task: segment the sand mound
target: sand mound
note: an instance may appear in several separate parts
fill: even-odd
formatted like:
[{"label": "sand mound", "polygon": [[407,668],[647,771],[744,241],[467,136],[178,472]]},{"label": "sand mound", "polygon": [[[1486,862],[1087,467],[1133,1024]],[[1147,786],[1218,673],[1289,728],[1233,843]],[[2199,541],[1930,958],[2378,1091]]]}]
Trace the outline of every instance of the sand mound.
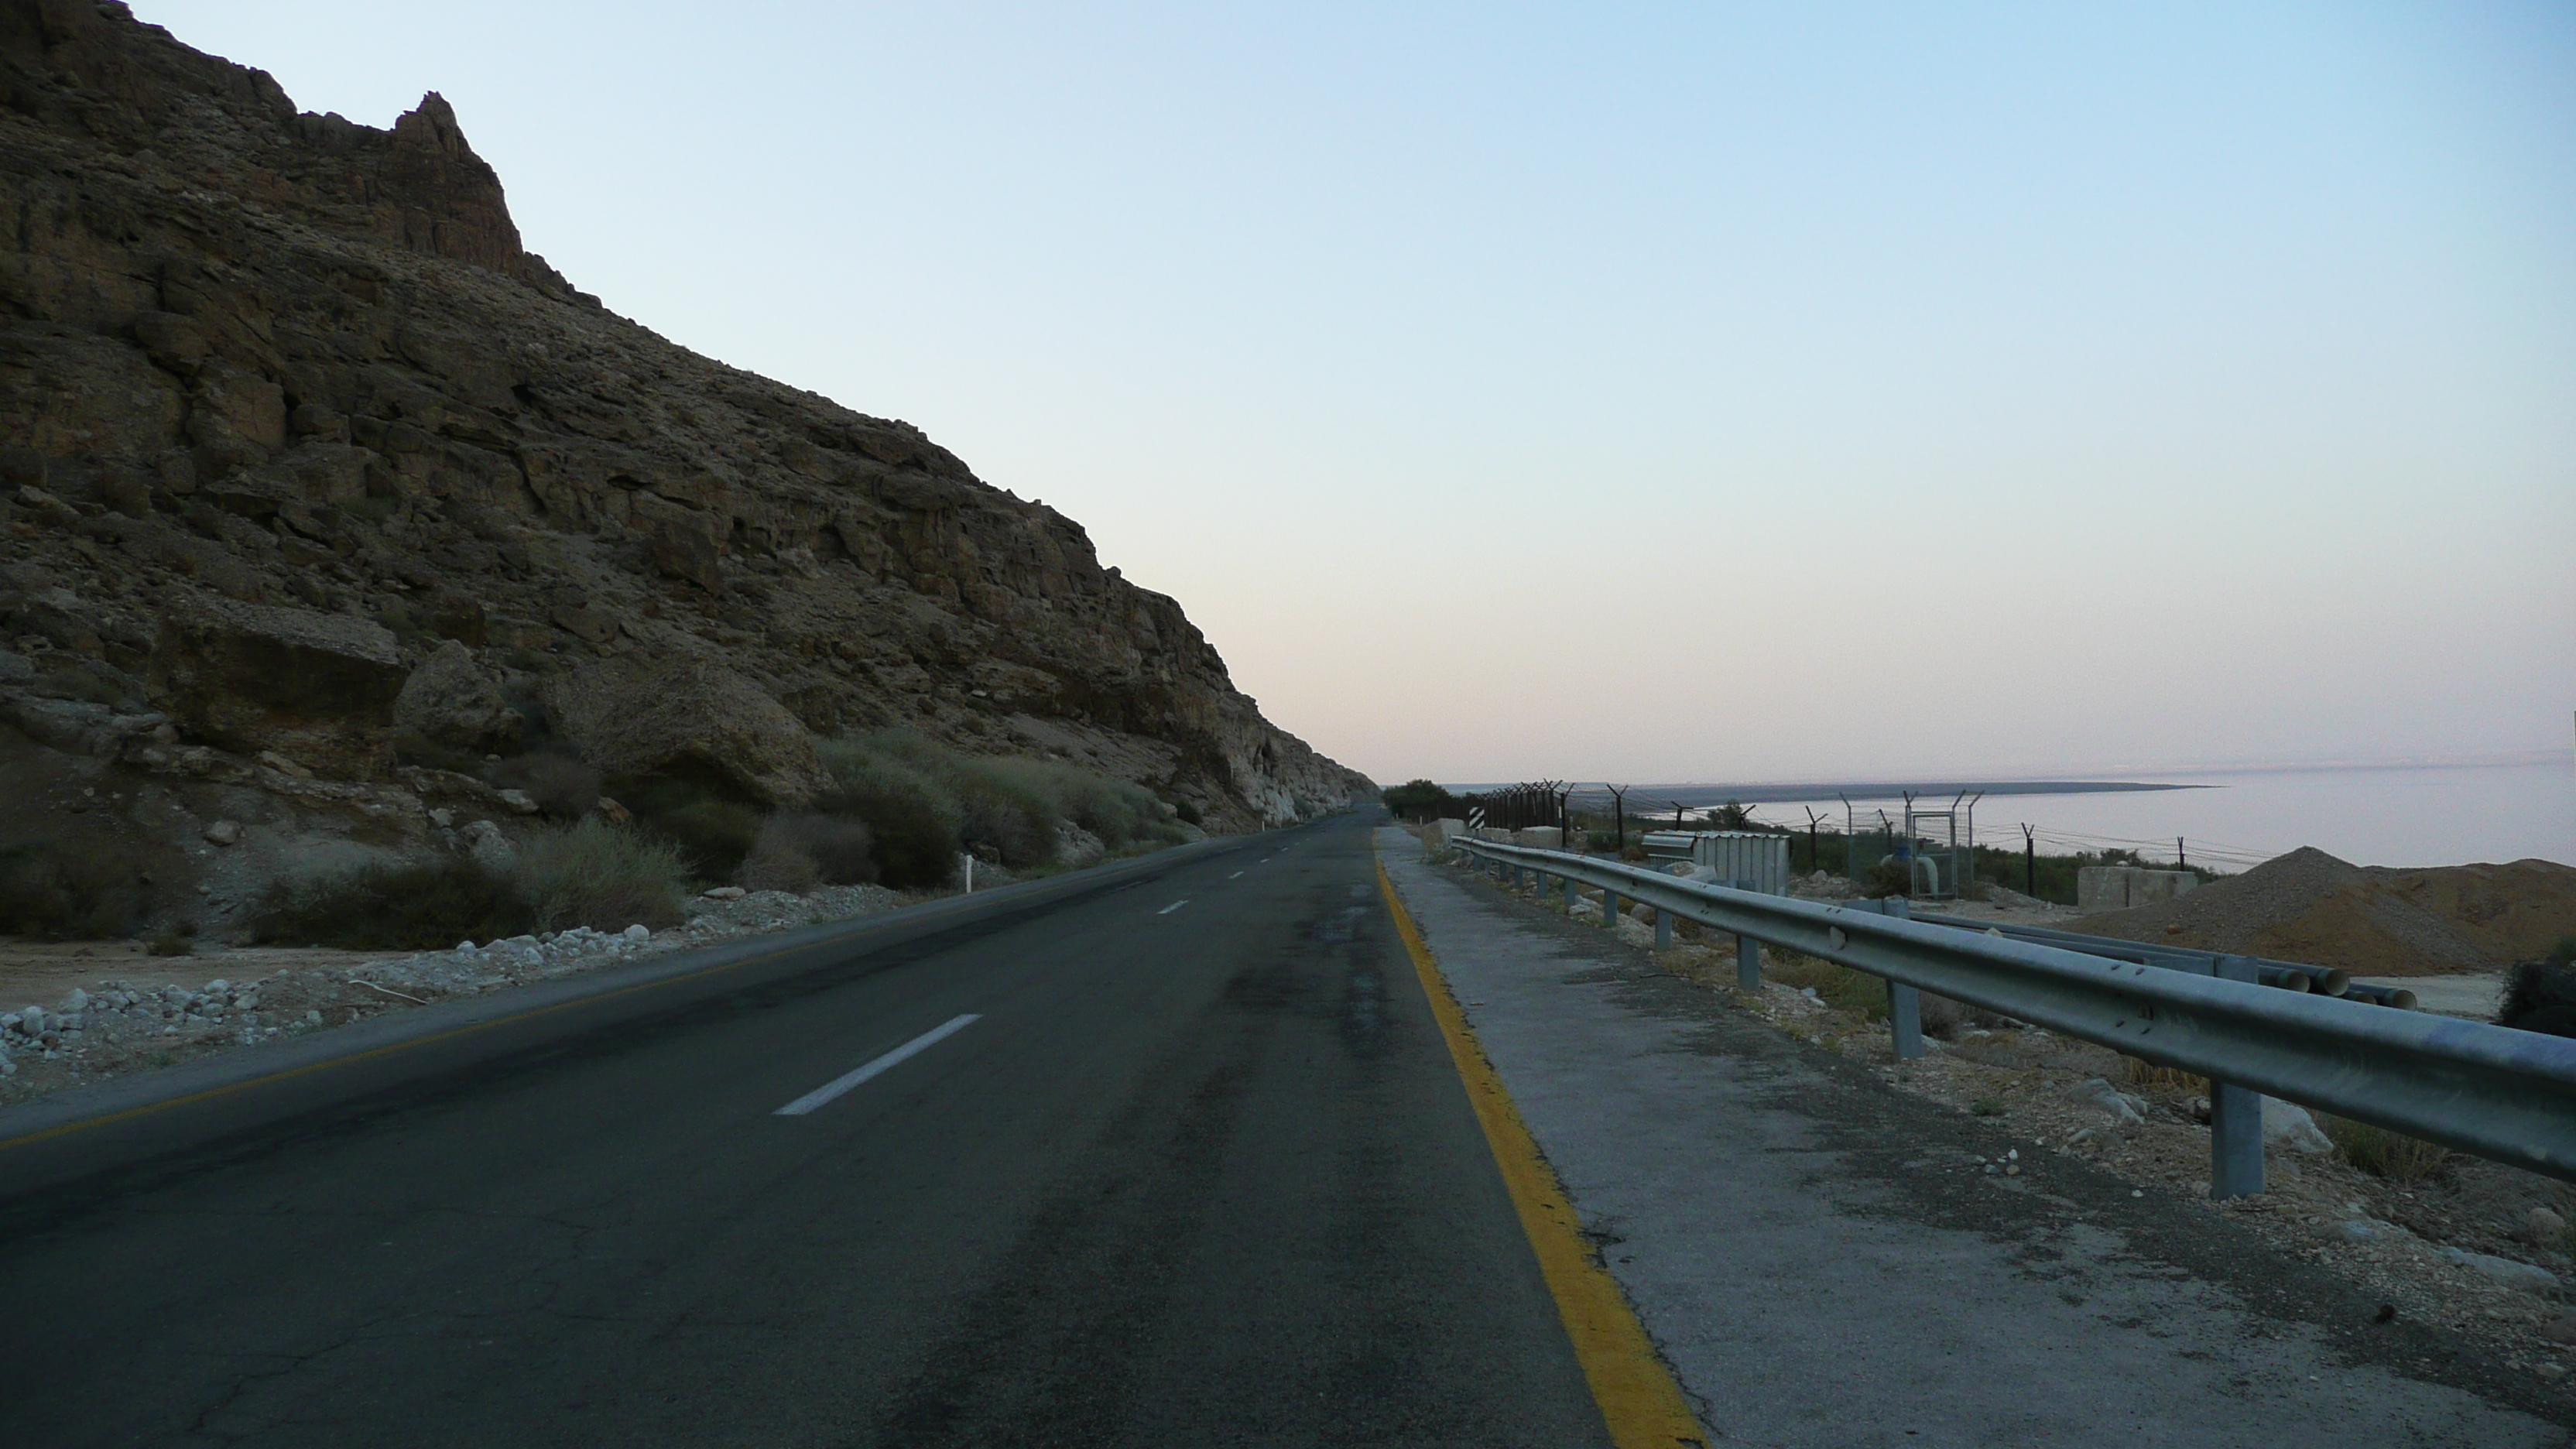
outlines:
[{"label": "sand mound", "polygon": [[2501,970],[2516,961],[2539,956],[2560,936],[2576,932],[2576,869],[2541,860],[2422,869],[2363,868],[2304,847],[2234,877],[2217,880],[2170,902],[2078,919],[2071,928],[2094,934],[2339,967],[2358,975],[2431,975]]}]

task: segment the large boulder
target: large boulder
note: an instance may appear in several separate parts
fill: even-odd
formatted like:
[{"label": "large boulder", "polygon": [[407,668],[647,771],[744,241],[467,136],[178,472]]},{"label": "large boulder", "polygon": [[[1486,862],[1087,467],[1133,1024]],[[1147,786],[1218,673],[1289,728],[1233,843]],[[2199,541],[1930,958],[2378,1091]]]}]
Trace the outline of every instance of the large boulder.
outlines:
[{"label": "large boulder", "polygon": [[438,745],[472,752],[509,751],[520,739],[525,724],[482,668],[473,649],[451,639],[412,673],[395,700],[396,729]]},{"label": "large boulder", "polygon": [[382,775],[393,763],[394,709],[406,677],[392,633],[359,617],[205,597],[173,610],[162,618],[151,656],[146,687],[154,703],[199,737],[244,752],[272,750],[325,776],[365,779]]},{"label": "large boulder", "polygon": [[693,661],[644,661],[629,656],[605,661],[547,680],[542,698],[554,730],[576,748],[583,759],[613,779],[702,766],[714,770],[753,797],[772,805],[801,804],[832,784],[811,734],[797,717],[747,678],[721,667]]}]

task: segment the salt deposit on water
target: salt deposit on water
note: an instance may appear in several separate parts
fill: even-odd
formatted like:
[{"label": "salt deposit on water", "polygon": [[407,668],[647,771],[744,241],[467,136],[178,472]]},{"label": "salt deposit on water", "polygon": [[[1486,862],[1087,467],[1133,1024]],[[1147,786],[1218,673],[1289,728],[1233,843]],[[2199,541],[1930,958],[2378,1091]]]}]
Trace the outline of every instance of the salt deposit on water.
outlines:
[{"label": "salt deposit on water", "polygon": [[[2194,773],[2137,772],[2100,776],[2205,788],[2140,792],[1990,796],[1975,811],[1980,844],[2018,847],[2021,821],[2038,827],[2042,848],[2059,852],[2133,843],[2152,859],[2171,859],[2176,835],[2187,837],[2195,863],[2235,870],[2307,845],[2359,865],[2423,866],[2538,858],[2576,866],[2576,760],[2549,763],[2421,768],[2354,768]],[[1757,805],[1758,820],[1803,825],[1805,804],[1840,825],[1842,802],[1825,800]],[[1887,802],[1870,800],[1870,819]]]}]

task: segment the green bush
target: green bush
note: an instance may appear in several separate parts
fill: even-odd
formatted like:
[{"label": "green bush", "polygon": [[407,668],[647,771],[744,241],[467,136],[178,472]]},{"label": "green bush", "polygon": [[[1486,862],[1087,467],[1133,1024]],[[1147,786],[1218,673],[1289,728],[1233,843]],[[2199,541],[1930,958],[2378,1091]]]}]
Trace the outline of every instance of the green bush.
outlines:
[{"label": "green bush", "polygon": [[0,848],[0,931],[45,939],[106,938],[129,935],[140,922],[146,908],[145,891],[126,853],[109,841],[90,839],[58,840],[40,839]]},{"label": "green bush", "polygon": [[1429,779],[1416,779],[1401,785],[1388,788],[1382,792],[1382,799],[1391,813],[1400,819],[1423,822],[1441,818],[1464,819],[1465,813],[1464,802]]},{"label": "green bush", "polygon": [[839,787],[816,804],[825,813],[852,817],[865,822],[874,838],[873,850],[883,883],[898,890],[943,886],[956,870],[962,812],[953,796],[936,781],[888,749],[863,741],[841,740],[826,742],[823,756]]},{"label": "green bush", "polygon": [[540,929],[560,930],[582,925],[613,932],[638,923],[656,930],[679,923],[690,873],[679,849],[636,830],[594,819],[540,830],[520,845],[512,874]]},{"label": "green bush", "polygon": [[528,901],[511,877],[461,857],[427,863],[367,866],[354,871],[273,882],[253,910],[248,925],[255,942],[291,946],[315,945],[354,950],[427,950],[453,946],[463,940],[485,941],[524,933],[535,921]]}]

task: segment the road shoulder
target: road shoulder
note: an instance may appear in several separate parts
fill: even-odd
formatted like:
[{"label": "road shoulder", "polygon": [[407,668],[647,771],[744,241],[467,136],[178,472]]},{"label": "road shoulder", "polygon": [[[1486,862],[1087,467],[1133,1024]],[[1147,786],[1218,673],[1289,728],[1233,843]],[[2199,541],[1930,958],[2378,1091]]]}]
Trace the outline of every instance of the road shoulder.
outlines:
[{"label": "road shoulder", "polygon": [[1477,1034],[1616,1277],[1719,1441],[2096,1444],[2109,1435],[2193,1445],[2386,1442],[2491,1446],[2564,1444],[2563,1407],[2464,1358],[2442,1334],[2413,1323],[2371,1324],[2375,1304],[2227,1222],[2133,1190],[2090,1165],[2040,1155],[1978,1120],[1896,1092],[1863,1065],[1786,1038],[1595,929],[1516,904],[1479,878],[1426,866],[1411,836],[1380,832],[1383,860]]}]

